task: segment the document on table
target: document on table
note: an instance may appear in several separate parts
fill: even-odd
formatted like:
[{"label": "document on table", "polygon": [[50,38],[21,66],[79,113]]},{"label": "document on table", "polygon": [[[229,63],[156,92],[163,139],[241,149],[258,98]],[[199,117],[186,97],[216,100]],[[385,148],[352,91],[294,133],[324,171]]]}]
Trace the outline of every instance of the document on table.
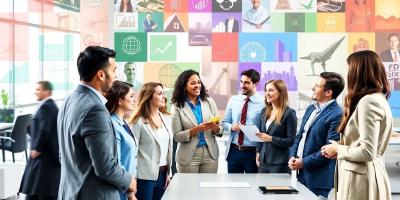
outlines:
[{"label": "document on table", "polygon": [[200,188],[249,188],[250,186],[251,185],[247,182],[200,182]]},{"label": "document on table", "polygon": [[262,142],[259,137],[255,136],[257,135],[255,134],[260,132],[256,125],[240,125],[240,128],[250,141],[257,142]]}]

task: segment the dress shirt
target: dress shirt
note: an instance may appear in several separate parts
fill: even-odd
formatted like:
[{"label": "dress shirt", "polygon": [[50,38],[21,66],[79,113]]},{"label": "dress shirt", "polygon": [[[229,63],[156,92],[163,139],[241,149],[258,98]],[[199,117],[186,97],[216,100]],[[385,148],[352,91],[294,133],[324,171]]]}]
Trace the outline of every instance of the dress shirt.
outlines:
[{"label": "dress shirt", "polygon": [[[199,124],[203,123],[202,110],[201,105],[201,101],[200,96],[198,96],[196,105],[192,105],[194,104],[186,97],[186,101],[189,105],[192,111],[196,118],[197,123]],[[204,136],[204,132],[199,132],[197,136],[198,136],[199,140],[197,147],[202,146],[207,144],[205,139]]]},{"label": "dress shirt", "polygon": [[320,104],[317,102],[314,103],[315,108],[313,112],[310,115],[303,129],[302,136],[301,140],[300,140],[297,152],[297,156],[302,159],[304,148],[305,142],[307,135],[307,133],[311,125],[314,121],[326,107],[334,101],[336,100],[334,99],[331,100],[322,104]]},{"label": "dress shirt", "polygon": [[396,51],[392,51],[391,49],[391,52],[392,58],[394,62],[399,62],[400,61],[399,58],[400,60],[400,55],[398,50]]},{"label": "dress shirt", "polygon": [[161,127],[157,129],[154,129],[153,127],[153,131],[155,131],[157,137],[160,145],[160,155],[159,166],[165,166],[168,164],[167,160],[169,147],[170,137],[168,132],[163,122],[161,126]]},{"label": "dress shirt", "polygon": [[[241,112],[247,96],[243,95],[234,95],[230,100],[226,108],[225,115],[223,121],[224,131],[233,134],[233,138],[231,142],[238,145],[238,140],[239,132],[235,132],[231,131],[232,124],[240,123]],[[257,94],[253,94],[255,95],[250,96],[250,101],[248,102],[248,106],[246,120],[246,125],[256,125],[260,129],[259,125],[261,120],[261,111],[264,106],[264,98]],[[242,146],[256,146],[258,142],[251,142],[245,134],[244,139]]]},{"label": "dress shirt", "polygon": [[245,15],[245,19],[251,22],[258,24],[265,20],[268,16],[268,11],[262,6],[259,7],[259,8],[255,10],[253,7],[250,9],[246,11]]},{"label": "dress shirt", "polygon": [[232,29],[233,31],[234,19],[229,19],[228,22],[227,32],[233,32]]}]

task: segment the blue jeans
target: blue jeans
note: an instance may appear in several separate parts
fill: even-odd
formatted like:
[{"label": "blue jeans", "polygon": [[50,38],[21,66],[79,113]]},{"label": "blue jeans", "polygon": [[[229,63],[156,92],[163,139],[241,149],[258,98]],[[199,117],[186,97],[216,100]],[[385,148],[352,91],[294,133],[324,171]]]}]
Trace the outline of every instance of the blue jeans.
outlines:
[{"label": "blue jeans", "polygon": [[256,155],[256,152],[248,151],[239,151],[238,149],[234,148],[230,148],[229,153],[227,158],[228,168],[228,173],[257,173],[258,169],[255,159]]},{"label": "blue jeans", "polygon": [[166,172],[161,172],[160,170],[158,179],[155,181],[151,180],[137,179],[137,191],[136,196],[138,200],[160,200],[162,197],[165,191],[166,176],[167,176]]}]

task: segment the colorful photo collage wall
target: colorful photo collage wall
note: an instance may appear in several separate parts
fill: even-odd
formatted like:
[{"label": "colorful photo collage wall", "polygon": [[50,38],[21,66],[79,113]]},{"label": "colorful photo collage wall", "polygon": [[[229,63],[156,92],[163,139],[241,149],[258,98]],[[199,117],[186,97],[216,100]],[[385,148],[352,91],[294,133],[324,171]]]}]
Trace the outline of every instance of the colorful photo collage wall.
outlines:
[{"label": "colorful photo collage wall", "polygon": [[[218,107],[222,113],[230,96],[239,93],[240,72],[250,68],[257,69],[262,77],[257,89],[260,94],[264,95],[264,84],[270,79],[283,79],[288,87],[291,106],[298,111],[298,116],[302,116],[306,107],[311,101],[312,88],[318,79],[319,74],[324,71],[335,71],[346,77],[346,58],[352,52],[368,49],[377,52],[384,61],[393,91],[390,101],[394,117],[400,118],[400,57],[399,52],[400,22],[400,1],[394,0],[192,0],[114,0],[114,47],[117,52],[116,58],[119,68],[119,76],[121,80],[135,80],[135,89],[138,90],[143,82],[158,81],[164,84],[167,93],[170,98],[176,77],[185,69],[193,69],[199,71],[203,82],[212,97],[216,100]],[[343,94],[338,101],[342,102]]]}]

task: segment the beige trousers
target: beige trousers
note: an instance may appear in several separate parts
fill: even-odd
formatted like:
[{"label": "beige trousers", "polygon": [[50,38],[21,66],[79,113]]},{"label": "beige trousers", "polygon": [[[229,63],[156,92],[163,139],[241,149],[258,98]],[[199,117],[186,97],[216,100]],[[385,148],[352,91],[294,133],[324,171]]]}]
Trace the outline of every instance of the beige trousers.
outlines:
[{"label": "beige trousers", "polygon": [[176,163],[177,165],[177,169],[178,173],[217,173],[218,167],[218,161],[213,159],[208,149],[208,145],[204,145],[200,147],[197,147],[194,154],[192,159],[188,165],[182,165],[178,163]]}]

